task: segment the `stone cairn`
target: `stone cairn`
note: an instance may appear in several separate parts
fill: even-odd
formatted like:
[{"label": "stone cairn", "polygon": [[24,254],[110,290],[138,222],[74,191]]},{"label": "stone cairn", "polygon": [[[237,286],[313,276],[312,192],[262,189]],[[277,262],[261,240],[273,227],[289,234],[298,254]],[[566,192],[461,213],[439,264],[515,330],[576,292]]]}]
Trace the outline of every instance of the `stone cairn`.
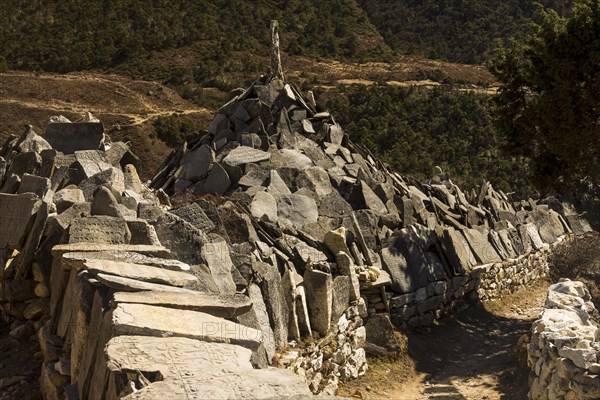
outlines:
[{"label": "stone cairn", "polygon": [[[273,50],[272,74],[261,78],[218,110],[207,134],[181,146],[164,162],[148,188],[135,173],[139,162],[126,143],[109,141],[101,123],[90,115],[75,124],[61,117],[53,118],[41,137],[28,126],[20,137],[10,137],[0,150],[0,244],[2,263],[0,301],[4,314],[13,318],[12,336],[38,338],[44,359],[41,376],[44,399],[306,398],[315,393],[335,395],[339,382],[354,378],[366,372],[365,348],[376,354],[399,348],[390,342],[392,322],[401,327],[426,325],[481,298],[492,298],[527,284],[546,273],[545,253],[566,233],[584,233],[590,226],[566,204],[556,201],[514,201],[485,182],[479,192],[464,193],[440,170],[425,184],[390,170],[365,149],[352,143],[332,115],[319,107],[310,91],[305,98],[293,84],[285,81],[277,51]],[[272,25],[274,49],[278,28]]]}]

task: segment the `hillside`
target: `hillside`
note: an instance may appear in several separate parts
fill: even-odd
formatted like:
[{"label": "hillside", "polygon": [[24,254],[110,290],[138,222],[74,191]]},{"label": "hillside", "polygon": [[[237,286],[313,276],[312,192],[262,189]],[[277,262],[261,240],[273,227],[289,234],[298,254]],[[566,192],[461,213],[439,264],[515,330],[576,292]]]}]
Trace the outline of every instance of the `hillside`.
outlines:
[{"label": "hillside", "polygon": [[505,42],[511,37],[521,39],[531,30],[530,23],[536,16],[536,4],[541,3],[547,8],[552,8],[562,15],[567,15],[573,0],[546,0],[542,1],[524,0],[510,0],[506,1],[486,0],[469,1],[451,0],[422,1],[408,0],[360,0],[360,4],[367,14],[371,22],[381,34],[392,49],[404,54],[416,54],[431,58],[466,63],[479,64],[485,62],[491,52],[497,45],[496,41]]},{"label": "hillside", "polygon": [[[413,54],[456,62],[478,64],[484,62],[496,39],[505,41],[512,36],[520,38],[529,30],[529,23],[535,15],[534,0],[492,1],[456,1],[444,0],[420,2],[409,0],[394,1],[386,0],[334,0],[280,1],[264,0],[249,2],[238,0],[158,0],[150,3],[142,0],[21,2],[16,0],[5,0],[0,18],[0,69],[39,70],[57,72],[96,70],[119,72],[148,79],[173,80],[182,79],[205,83],[226,72],[259,72],[262,66],[256,57],[266,55],[269,21],[276,18],[281,22],[282,50],[290,55],[317,58],[321,57],[353,62],[392,61],[399,55]],[[572,0],[545,0],[544,4],[564,14],[568,12]]]},{"label": "hillside", "polygon": [[114,75],[85,74],[81,73],[64,75],[11,72],[0,74],[0,113],[3,117],[0,121],[0,139],[2,143],[9,134],[20,135],[24,124],[31,124],[36,132],[43,133],[50,116],[62,115],[74,121],[79,120],[87,110],[101,119],[107,132],[113,140],[130,140],[142,161],[143,168],[139,173],[144,177],[149,177],[170,150],[161,140],[157,138],[151,123],[160,115],[183,114],[202,125],[211,119],[211,111],[198,107],[183,99],[174,91],[156,82],[136,81]]}]

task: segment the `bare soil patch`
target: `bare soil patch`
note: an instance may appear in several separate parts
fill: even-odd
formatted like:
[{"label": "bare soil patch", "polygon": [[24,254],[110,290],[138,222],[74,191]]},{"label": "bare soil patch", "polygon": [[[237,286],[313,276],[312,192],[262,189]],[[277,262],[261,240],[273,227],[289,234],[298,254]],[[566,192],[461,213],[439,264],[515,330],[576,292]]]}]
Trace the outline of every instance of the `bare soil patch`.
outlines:
[{"label": "bare soil patch", "polygon": [[528,288],[507,296],[501,300],[478,305],[451,319],[444,320],[432,328],[409,332],[407,336],[407,350],[410,357],[397,360],[370,360],[370,369],[365,376],[341,389],[343,395],[366,399],[387,399],[410,400],[436,399],[453,400],[518,400],[527,398],[527,381],[526,346],[532,322],[538,317],[545,300],[548,282],[541,282],[534,287]]}]

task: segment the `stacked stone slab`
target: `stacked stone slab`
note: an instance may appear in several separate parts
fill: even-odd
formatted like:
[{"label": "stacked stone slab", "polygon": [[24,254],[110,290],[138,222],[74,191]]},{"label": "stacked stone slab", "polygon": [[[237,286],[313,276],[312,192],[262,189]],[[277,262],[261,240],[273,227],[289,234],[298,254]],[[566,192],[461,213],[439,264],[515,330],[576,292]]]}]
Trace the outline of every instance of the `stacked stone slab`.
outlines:
[{"label": "stacked stone slab", "polygon": [[[138,160],[125,143],[111,143],[99,122],[90,117],[77,124],[56,117],[42,137],[28,127],[20,137],[11,137],[0,150],[0,246],[3,250],[2,311],[26,322],[14,328],[24,336],[36,329],[45,359],[41,384],[46,398],[203,398],[203,390],[218,398],[278,398],[315,393],[335,394],[338,384],[366,372],[364,317],[388,312],[397,326],[423,326],[476,300],[495,297],[537,279],[547,273],[546,252],[568,232],[585,232],[590,228],[569,206],[512,200],[485,182],[478,192],[464,193],[441,170],[425,184],[390,170],[365,149],[352,143],[332,115],[318,107],[311,93],[305,99],[297,88],[278,77],[261,77],[218,111],[206,135],[180,147],[165,161],[151,183],[154,192],[144,186],[135,172]],[[274,361],[287,366],[303,378],[269,367]],[[372,326],[389,318],[376,315],[367,326]]]},{"label": "stacked stone slab", "polygon": [[[4,313],[16,319],[11,334],[24,339],[36,331],[44,359],[41,372],[41,386],[44,399],[74,399],[257,398],[311,397],[311,392],[303,380],[290,371],[268,367],[264,349],[266,341],[260,328],[269,326],[271,316],[287,306],[278,271],[263,275],[257,299],[269,312],[263,325],[255,323],[256,310],[247,289],[248,285],[231,260],[229,238],[214,203],[192,204],[167,212],[157,196],[144,186],[135,172],[137,160],[126,143],[113,143],[104,135],[101,122],[91,120],[76,124],[55,117],[42,137],[28,127],[20,138],[11,137],[1,149],[4,170],[0,198],[0,237],[3,249],[2,304]],[[278,349],[288,342],[286,321],[280,321],[286,329],[278,338]]]},{"label": "stacked stone slab", "polygon": [[[568,218],[554,207],[532,201],[514,201],[485,181],[478,192],[465,193],[440,170],[424,184],[390,170],[365,149],[351,142],[332,115],[318,107],[311,92],[305,99],[297,88],[281,79],[262,77],[218,111],[206,135],[182,146],[168,158],[150,184],[177,199],[212,194],[226,195],[248,214],[261,243],[259,249],[271,248],[262,257],[272,252],[286,262],[291,261],[296,272],[303,277],[310,308],[323,310],[322,306],[311,306],[311,285],[333,287],[323,279],[312,282],[314,268],[331,276],[331,283],[338,276],[356,276],[369,312],[391,312],[396,322],[404,327],[428,325],[441,316],[465,308],[473,300],[493,298],[527,284],[545,274],[546,266],[537,254],[575,228],[580,234],[590,229],[583,219],[571,212]],[[327,233],[343,228],[347,234],[341,241],[352,265],[350,275],[339,269],[336,251],[331,249],[326,240]],[[506,275],[509,284],[497,289],[492,279],[479,280],[490,267],[500,275]],[[323,318],[311,315],[313,327],[323,334],[329,323],[330,309]]]},{"label": "stacked stone slab", "polygon": [[532,337],[528,347],[528,364],[531,369],[529,398],[533,400],[544,399],[568,399],[579,400],[600,398],[600,329],[598,323],[598,312],[591,301],[590,293],[583,283],[565,279],[549,287],[546,303],[540,317],[532,326]]}]

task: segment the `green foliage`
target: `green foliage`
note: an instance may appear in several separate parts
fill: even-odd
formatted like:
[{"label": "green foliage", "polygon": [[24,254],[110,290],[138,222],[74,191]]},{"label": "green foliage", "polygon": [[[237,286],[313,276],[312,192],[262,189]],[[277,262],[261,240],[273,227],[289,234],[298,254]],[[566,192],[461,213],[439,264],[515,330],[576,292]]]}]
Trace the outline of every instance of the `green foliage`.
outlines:
[{"label": "green foliage", "polygon": [[499,49],[490,69],[503,84],[495,103],[500,129],[508,135],[507,149],[517,155],[526,156],[531,159],[538,186],[543,189],[559,189],[588,190],[590,185],[581,186],[582,180],[598,185],[600,181],[600,0],[581,0],[575,2],[572,16],[567,19],[559,17],[554,11],[541,11],[542,21],[523,45],[514,41],[507,48]]},{"label": "green foliage", "polygon": [[169,116],[161,116],[156,119],[153,125],[156,131],[157,137],[171,147],[175,148],[185,141],[188,141],[198,135],[198,128],[194,122],[188,118],[180,117],[176,115]]},{"label": "green foliage", "polygon": [[270,19],[279,19],[281,23],[282,48],[293,54],[344,59],[353,59],[375,57],[390,51],[371,26],[363,11],[355,1],[327,0],[312,1],[284,0],[280,1],[260,0],[251,2],[242,0],[57,0],[38,1],[4,0],[0,17],[0,68],[4,59],[9,69],[40,70],[62,72],[95,69],[112,69],[125,64],[130,75],[148,78],[168,79],[149,69],[149,59],[156,52],[193,45],[198,52],[198,67],[194,75],[200,83],[221,72],[248,71],[247,54],[268,54]]},{"label": "green foliage", "polygon": [[[449,61],[476,64],[482,63],[493,48],[493,42],[497,39],[504,41],[511,37],[523,38],[529,32],[530,22],[535,10],[535,0],[418,0],[359,0],[362,6],[368,14],[371,20],[391,47],[403,53],[422,55],[431,58],[444,59]],[[557,9],[562,13],[568,13],[571,0],[545,0],[544,5]]]},{"label": "green foliage", "polygon": [[520,158],[504,157],[497,149],[505,140],[494,127],[489,97],[469,92],[462,92],[448,88],[427,89],[414,87],[408,88],[380,85],[367,86],[353,85],[339,88],[340,92],[334,91],[327,94],[327,106],[340,122],[353,141],[365,145],[385,159],[397,171],[414,175],[421,180],[431,177],[434,166],[438,165],[448,172],[455,182],[466,188],[479,188],[483,179],[491,180],[494,186],[506,191],[517,188],[528,189],[527,168]]}]

